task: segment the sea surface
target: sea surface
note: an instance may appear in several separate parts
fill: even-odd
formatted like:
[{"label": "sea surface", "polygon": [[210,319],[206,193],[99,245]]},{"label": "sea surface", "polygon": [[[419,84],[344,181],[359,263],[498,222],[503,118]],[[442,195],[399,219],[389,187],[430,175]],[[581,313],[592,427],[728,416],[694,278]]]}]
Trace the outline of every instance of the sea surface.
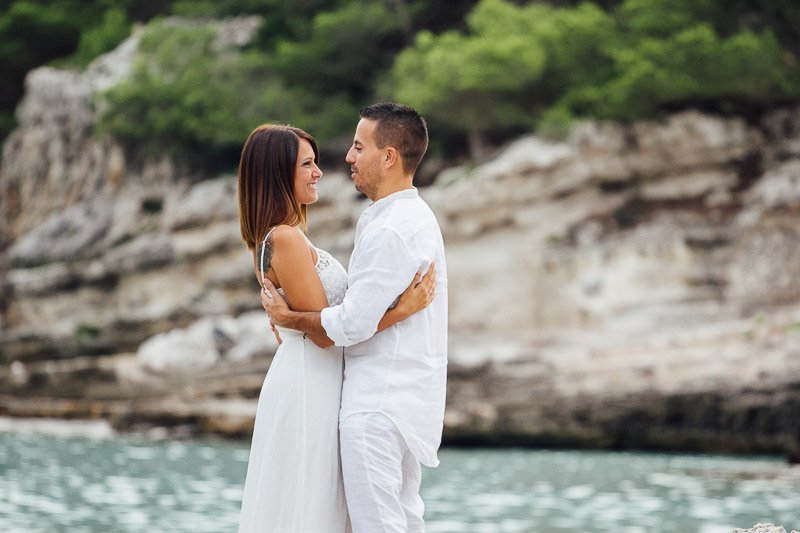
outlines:
[{"label": "sea surface", "polygon": [[[423,494],[428,533],[618,532],[629,533],[731,533],[735,527],[748,528],[762,521],[800,530],[800,482],[779,478],[788,470],[781,458],[587,451],[503,449],[442,449],[439,468],[423,470]],[[0,424],[0,533],[152,533],[219,533],[236,531],[249,447],[248,443],[121,437],[102,431],[90,437],[61,432],[57,435],[5,430]]]}]

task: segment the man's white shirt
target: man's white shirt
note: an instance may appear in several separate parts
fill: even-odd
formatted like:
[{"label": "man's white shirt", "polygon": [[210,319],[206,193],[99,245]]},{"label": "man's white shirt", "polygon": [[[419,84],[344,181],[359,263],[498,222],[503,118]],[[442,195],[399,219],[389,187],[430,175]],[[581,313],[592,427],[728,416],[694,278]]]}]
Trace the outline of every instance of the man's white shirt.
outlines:
[{"label": "man's white shirt", "polygon": [[[442,235],[434,214],[414,188],[395,193],[379,200],[364,210],[357,224],[354,248],[348,270],[348,289],[342,304],[322,309],[321,322],[329,337],[339,346],[345,346],[345,368],[340,422],[355,413],[381,412],[396,424],[412,453],[426,466],[438,465],[437,451],[441,440],[445,402],[447,355],[447,275]],[[377,326],[384,313],[409,285],[418,269],[426,272],[431,263],[435,261],[437,281],[434,300],[427,308],[377,334]]]}]

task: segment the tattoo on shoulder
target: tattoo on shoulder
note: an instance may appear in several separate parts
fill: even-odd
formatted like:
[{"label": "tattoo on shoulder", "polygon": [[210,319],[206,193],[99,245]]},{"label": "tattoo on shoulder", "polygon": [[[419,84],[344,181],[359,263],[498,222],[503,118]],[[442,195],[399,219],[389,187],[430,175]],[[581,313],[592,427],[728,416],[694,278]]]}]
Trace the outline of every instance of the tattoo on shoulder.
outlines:
[{"label": "tattoo on shoulder", "polygon": [[259,270],[265,275],[270,270],[274,249],[274,244],[273,235],[270,234],[266,240],[261,244],[259,246],[257,250],[258,266]]}]

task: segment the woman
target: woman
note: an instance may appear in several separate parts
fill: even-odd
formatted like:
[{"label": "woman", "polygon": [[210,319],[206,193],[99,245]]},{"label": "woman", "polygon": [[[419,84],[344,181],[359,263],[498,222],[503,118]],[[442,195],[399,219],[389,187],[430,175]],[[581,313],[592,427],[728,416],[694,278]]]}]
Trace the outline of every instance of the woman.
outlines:
[{"label": "woman", "polygon": [[[239,533],[342,533],[349,530],[339,459],[338,416],[342,388],[343,351],[326,338],[309,336],[297,331],[277,328],[282,340],[265,380],[259,399],[242,505]],[[261,284],[266,277],[278,288],[293,309],[315,311],[341,302],[347,287],[346,271],[330,254],[313,246],[300,228],[306,229],[306,206],[318,200],[316,184],[322,176],[316,142],[305,131],[287,126],[264,125],[255,129],[248,138],[242,152],[239,171],[239,203],[242,238],[254,255],[255,270]],[[386,313],[379,326],[379,330],[403,320],[429,303],[431,298],[429,291],[435,284],[435,272],[419,281],[419,272],[394,308]]]}]

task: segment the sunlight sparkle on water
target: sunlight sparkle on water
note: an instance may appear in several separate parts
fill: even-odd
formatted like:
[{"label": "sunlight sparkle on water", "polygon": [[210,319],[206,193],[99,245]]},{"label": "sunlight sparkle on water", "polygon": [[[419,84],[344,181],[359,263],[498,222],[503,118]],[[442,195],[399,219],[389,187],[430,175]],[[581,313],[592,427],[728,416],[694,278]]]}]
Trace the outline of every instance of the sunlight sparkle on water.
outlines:
[{"label": "sunlight sparkle on water", "polygon": [[[737,479],[784,468],[780,459],[653,454],[562,451],[444,449],[440,452],[441,466],[436,469],[424,469],[422,494],[426,504],[427,531],[431,533],[625,532],[630,533],[731,533],[732,529],[766,521],[794,528],[800,489],[796,484],[766,479]],[[133,533],[159,531],[202,533],[231,532],[237,528],[248,453],[248,444],[30,435],[0,432],[0,523],[8,533]]]}]

